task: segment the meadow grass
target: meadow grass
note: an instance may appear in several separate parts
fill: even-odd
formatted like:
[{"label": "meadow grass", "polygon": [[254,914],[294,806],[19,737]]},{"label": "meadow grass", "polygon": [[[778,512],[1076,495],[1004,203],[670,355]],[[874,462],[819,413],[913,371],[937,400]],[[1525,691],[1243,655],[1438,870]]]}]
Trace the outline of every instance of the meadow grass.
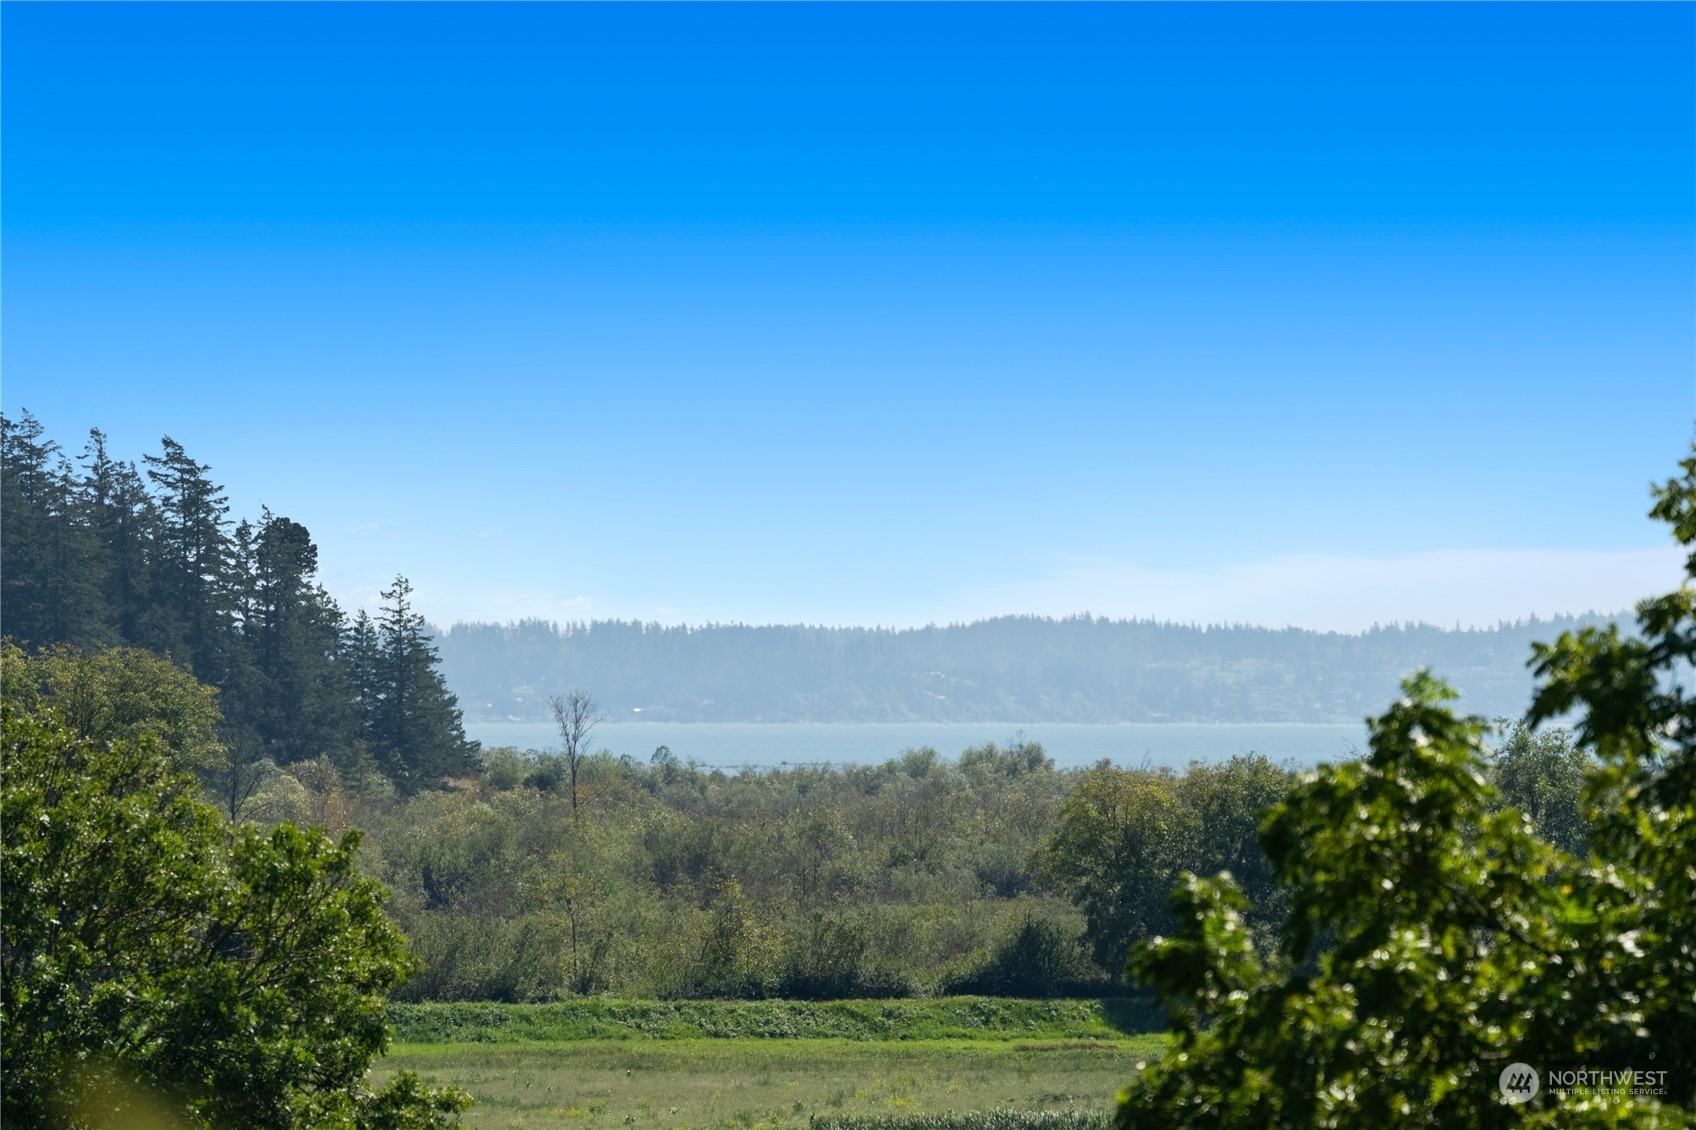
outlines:
[{"label": "meadow grass", "polygon": [[994,1040],[1067,1039],[1118,1039],[1165,1029],[1160,1015],[1143,999],[1032,1000],[979,997],[946,997],[921,999],[820,1001],[736,1000],[657,1001],[587,998],[542,1004],[461,1003],[394,1004],[389,1019],[398,1043],[549,1042],[590,1039],[801,1038],[888,1041],[955,1039]]},{"label": "meadow grass", "polygon": [[1031,1111],[996,1110],[988,1112],[874,1116],[813,1116],[808,1130],[1111,1130],[1112,1112],[1068,1108]]},{"label": "meadow grass", "polygon": [[[1076,1111],[1056,1130],[1086,1130],[1093,1114],[1105,1113],[1137,1062],[1161,1055],[1166,1037],[1152,1034],[1118,1039],[934,1039],[914,1040],[722,1038],[629,1039],[397,1045],[373,1073],[374,1084],[403,1069],[416,1071],[431,1083],[460,1085],[478,1101],[464,1119],[476,1130],[566,1127],[594,1130],[802,1130],[840,1123],[863,1130],[955,1125],[935,1116],[976,1111]],[[1042,1124],[1019,1123],[1029,1130],[1046,1130]]]}]

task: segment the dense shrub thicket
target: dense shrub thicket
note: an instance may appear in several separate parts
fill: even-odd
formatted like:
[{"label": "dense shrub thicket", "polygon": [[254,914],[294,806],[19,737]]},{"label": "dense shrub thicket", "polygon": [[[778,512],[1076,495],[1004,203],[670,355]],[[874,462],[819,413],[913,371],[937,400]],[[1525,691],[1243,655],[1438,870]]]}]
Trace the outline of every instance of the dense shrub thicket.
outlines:
[{"label": "dense shrub thicket", "polygon": [[[1134,940],[1176,929],[1166,897],[1183,872],[1232,871],[1250,890],[1252,930],[1269,945],[1285,912],[1255,835],[1262,812],[1291,786],[1294,773],[1253,755],[1187,770],[1056,769],[1035,742],[970,748],[952,761],[922,748],[877,765],[727,772],[679,762],[662,751],[648,763],[596,753],[580,766],[580,819],[545,756],[493,749],[485,775],[408,798],[323,766],[301,765],[272,779],[254,798],[249,817],[365,830],[367,866],[395,893],[390,909],[422,959],[422,970],[398,994],[407,1001],[543,1001],[590,994],[665,1000],[704,998],[855,999],[962,993],[1036,997],[1123,995],[1123,955]],[[1561,733],[1516,733],[1500,745],[1492,772],[1536,802],[1559,830],[1577,804],[1569,744]]]},{"label": "dense shrub thicket", "polygon": [[730,774],[659,756],[650,764],[593,754],[580,766],[580,815],[542,757],[491,750],[489,772],[457,789],[402,797],[386,791],[365,792],[340,774],[281,774],[256,796],[252,816],[365,829],[371,869],[395,892],[392,911],[424,962],[400,999],[526,1001],[599,993],[641,998],[884,998],[931,994],[993,979],[1034,943],[1043,953],[1022,988],[1036,995],[1111,991],[1113,979],[1086,956],[1084,916],[1033,869],[1033,861],[1077,775],[1058,772],[1034,743],[973,749],[955,763],[919,750],[880,766],[803,768]]}]

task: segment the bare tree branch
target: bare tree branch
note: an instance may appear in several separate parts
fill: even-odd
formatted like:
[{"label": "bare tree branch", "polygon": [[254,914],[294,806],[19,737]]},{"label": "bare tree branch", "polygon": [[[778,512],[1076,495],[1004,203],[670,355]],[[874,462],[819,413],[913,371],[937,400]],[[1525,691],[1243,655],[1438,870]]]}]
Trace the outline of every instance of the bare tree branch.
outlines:
[{"label": "bare tree branch", "polygon": [[599,711],[591,696],[574,688],[566,696],[552,695],[549,699],[549,704],[561,737],[563,752],[570,778],[571,801],[574,824],[579,818],[579,769],[583,758],[587,756],[589,736],[596,725],[605,720],[606,715]]}]

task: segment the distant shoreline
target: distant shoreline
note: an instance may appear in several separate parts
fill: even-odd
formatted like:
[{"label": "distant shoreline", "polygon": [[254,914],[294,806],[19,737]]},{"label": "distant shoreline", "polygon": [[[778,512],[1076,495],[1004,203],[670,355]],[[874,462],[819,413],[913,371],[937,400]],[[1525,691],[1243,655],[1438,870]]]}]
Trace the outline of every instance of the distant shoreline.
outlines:
[{"label": "distant shoreline", "polygon": [[[768,768],[819,764],[850,765],[882,764],[909,749],[931,747],[945,760],[957,758],[964,749],[992,742],[1002,746],[1021,739],[1042,744],[1059,769],[1088,767],[1104,759],[1118,765],[1181,768],[1193,761],[1216,762],[1244,753],[1259,753],[1274,761],[1307,765],[1344,759],[1367,748],[1365,723],[1048,723],[626,722],[605,722],[593,732],[591,746],[644,762],[663,744],[679,759],[721,769]],[[557,749],[559,740],[550,722],[467,722],[466,733],[487,747],[503,746],[540,750]]]},{"label": "distant shoreline", "polygon": [[547,696],[575,688],[586,691],[619,723],[986,726],[1049,725],[1353,725],[1398,699],[1402,679],[1422,667],[1466,691],[1460,709],[1489,717],[1521,715],[1530,704],[1532,644],[1605,620],[1601,617],[1522,622],[1483,631],[1393,627],[1353,636],[1242,627],[1202,629],[1177,625],[1093,618],[1008,617],[965,625],[908,632],[724,625],[692,630],[619,622],[462,626],[436,639],[445,678],[469,720],[547,719]]}]

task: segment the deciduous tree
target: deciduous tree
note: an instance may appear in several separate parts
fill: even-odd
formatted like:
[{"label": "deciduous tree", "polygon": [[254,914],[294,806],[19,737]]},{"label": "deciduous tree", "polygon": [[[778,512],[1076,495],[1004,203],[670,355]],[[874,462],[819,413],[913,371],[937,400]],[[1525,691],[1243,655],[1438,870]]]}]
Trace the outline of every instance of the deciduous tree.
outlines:
[{"label": "deciduous tree", "polygon": [[[1598,759],[1582,791],[1590,822],[1587,853],[1578,859],[1544,842],[1530,817],[1509,806],[1494,813],[1482,719],[1457,717],[1447,706],[1454,693],[1424,673],[1406,683],[1404,698],[1371,723],[1370,754],[1362,761],[1323,767],[1291,792],[1262,828],[1267,857],[1291,901],[1280,952],[1266,960],[1248,943],[1242,894],[1230,877],[1187,877],[1172,897],[1176,933],[1137,946],[1129,967],[1165,1000],[1175,1037],[1165,1058],[1142,1066],[1119,1096],[1120,1127],[1555,1126],[1686,1126],[1696,1117],[1696,946],[1696,702],[1679,680],[1696,655],[1696,462],[1684,461],[1684,476],[1659,488],[1653,515],[1668,522],[1691,556],[1682,588],[1637,605],[1638,636],[1611,628],[1569,633],[1534,653],[1539,688],[1528,723],[1577,714],[1576,745]],[[1564,1094],[1547,1085],[1521,1106],[1502,1084],[1513,1066],[1629,1074],[1625,1085]]]},{"label": "deciduous tree", "polygon": [[580,804],[579,776],[583,760],[587,756],[589,739],[594,728],[605,719],[590,695],[574,688],[565,695],[552,695],[549,699],[550,709],[561,739],[563,762],[569,778],[570,798],[574,821],[579,820]]},{"label": "deciduous tree", "polygon": [[133,648],[112,648],[87,651],[60,644],[29,656],[7,639],[0,642],[0,686],[6,701],[25,711],[51,707],[78,738],[99,743],[154,738],[174,769],[208,776],[219,772],[227,758],[219,733],[218,691],[195,680],[187,671],[147,651]]},{"label": "deciduous tree", "polygon": [[387,1044],[386,1000],[411,968],[403,938],[382,912],[384,891],[356,869],[357,833],[338,842],[284,824],[270,831],[228,828],[150,733],[98,742],[78,737],[50,708],[32,711],[5,700],[0,748],[0,880],[7,894],[0,934],[0,1018],[6,1054],[6,1082],[0,1104],[7,1126],[117,1127],[134,1124],[144,1103],[186,1126],[236,1128],[443,1126],[466,1101],[457,1091],[434,1092],[405,1077],[377,1095],[364,1088],[365,1071]]},{"label": "deciduous tree", "polygon": [[1091,772],[1062,803],[1057,827],[1038,854],[1038,869],[1076,902],[1086,917],[1096,958],[1106,970],[1120,967],[1133,941],[1172,928],[1166,895],[1178,875],[1196,831],[1193,817],[1179,802],[1176,775],[1169,772],[1123,770],[1104,765]]},{"label": "deciduous tree", "polygon": [[1501,735],[1489,753],[1489,778],[1497,794],[1493,806],[1515,808],[1530,819],[1537,834],[1563,851],[1582,857],[1587,851],[1590,827],[1583,810],[1584,777],[1597,766],[1591,756],[1573,744],[1571,732],[1563,728],[1534,729],[1522,720],[1496,719],[1496,726]]}]

